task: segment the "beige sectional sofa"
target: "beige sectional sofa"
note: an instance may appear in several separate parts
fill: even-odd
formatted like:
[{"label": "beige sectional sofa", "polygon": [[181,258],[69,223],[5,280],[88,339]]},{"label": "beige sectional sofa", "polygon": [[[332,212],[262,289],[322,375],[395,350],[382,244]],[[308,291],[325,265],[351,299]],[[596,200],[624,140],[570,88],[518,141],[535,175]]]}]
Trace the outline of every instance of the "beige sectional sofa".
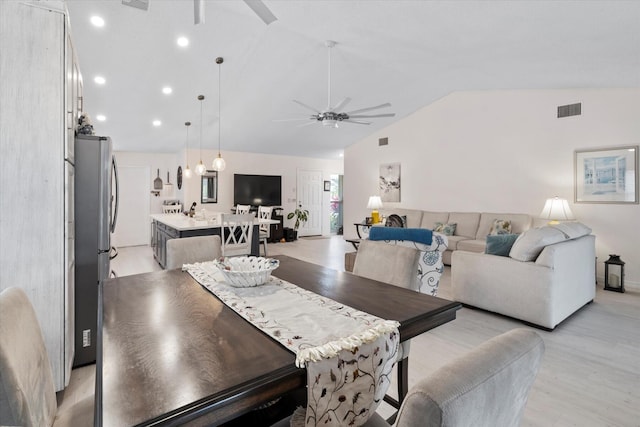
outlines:
[{"label": "beige sectional sofa", "polygon": [[436,222],[447,224],[457,224],[453,236],[448,236],[448,248],[443,254],[443,262],[447,265],[451,265],[453,251],[460,250],[481,253],[485,252],[486,238],[495,220],[511,220],[512,233],[519,234],[531,228],[533,220],[529,214],[470,212],[439,212],[397,208],[382,208],[379,213],[385,217],[395,214],[406,218],[406,227],[434,229]]}]

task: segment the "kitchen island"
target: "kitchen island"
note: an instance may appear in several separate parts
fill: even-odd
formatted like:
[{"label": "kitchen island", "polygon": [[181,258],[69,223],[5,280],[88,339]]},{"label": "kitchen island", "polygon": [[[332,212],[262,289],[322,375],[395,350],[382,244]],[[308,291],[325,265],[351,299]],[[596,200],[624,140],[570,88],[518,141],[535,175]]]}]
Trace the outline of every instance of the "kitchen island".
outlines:
[{"label": "kitchen island", "polygon": [[[154,253],[154,257],[164,269],[166,265],[166,242],[171,239],[197,236],[212,235],[221,235],[220,215],[216,214],[213,218],[205,219],[194,219],[182,214],[151,214],[151,243]],[[259,222],[266,222],[270,224],[279,222],[272,220],[259,220],[256,218],[254,223],[251,248],[251,255],[259,256]]]}]

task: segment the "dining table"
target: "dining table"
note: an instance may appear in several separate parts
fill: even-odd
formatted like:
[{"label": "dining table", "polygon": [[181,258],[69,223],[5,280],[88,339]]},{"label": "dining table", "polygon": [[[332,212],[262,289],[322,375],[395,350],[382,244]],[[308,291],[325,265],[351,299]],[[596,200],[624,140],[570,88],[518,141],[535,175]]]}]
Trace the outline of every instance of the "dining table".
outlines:
[{"label": "dining table", "polygon": [[[306,369],[295,367],[295,354],[248,322],[201,285],[186,271],[175,269],[108,279],[100,290],[99,320],[101,324],[96,373],[96,424],[108,426],[197,425],[223,425],[291,391],[306,387]],[[383,283],[286,256],[275,256],[280,266],[271,274],[302,288],[378,317],[399,321],[400,341],[404,341],[455,319],[459,303]]]}]

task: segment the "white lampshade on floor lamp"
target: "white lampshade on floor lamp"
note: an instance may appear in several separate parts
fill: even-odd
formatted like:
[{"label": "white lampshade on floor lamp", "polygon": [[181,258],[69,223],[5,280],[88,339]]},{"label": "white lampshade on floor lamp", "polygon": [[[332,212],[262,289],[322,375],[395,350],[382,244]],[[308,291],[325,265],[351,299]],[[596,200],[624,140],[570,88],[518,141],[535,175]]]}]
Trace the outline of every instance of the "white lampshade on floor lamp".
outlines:
[{"label": "white lampshade on floor lamp", "polygon": [[372,224],[376,224],[380,222],[380,218],[378,210],[380,208],[383,206],[380,196],[370,196],[368,201],[367,208],[372,209],[371,218],[372,216]]},{"label": "white lampshade on floor lamp", "polygon": [[557,197],[551,198],[546,200],[545,205],[539,216],[540,218],[548,220],[550,224],[557,224],[561,221],[575,220],[575,218],[566,199],[562,199],[556,196]]}]

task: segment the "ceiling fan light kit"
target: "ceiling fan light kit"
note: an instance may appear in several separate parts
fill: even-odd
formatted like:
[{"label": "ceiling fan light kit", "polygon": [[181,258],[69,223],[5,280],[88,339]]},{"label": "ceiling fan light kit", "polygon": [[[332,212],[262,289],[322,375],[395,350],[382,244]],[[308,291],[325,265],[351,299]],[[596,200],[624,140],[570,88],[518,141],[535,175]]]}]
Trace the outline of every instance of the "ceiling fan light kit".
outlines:
[{"label": "ceiling fan light kit", "polygon": [[298,120],[312,120],[302,125],[304,126],[319,122],[325,127],[338,128],[340,123],[343,122],[367,125],[372,123],[368,121],[356,120],[353,119],[364,119],[388,117],[394,117],[396,113],[390,113],[370,115],[365,115],[359,114],[381,108],[390,107],[391,103],[386,103],[375,106],[360,109],[347,112],[341,112],[351,100],[348,96],[332,107],[331,100],[331,50],[338,43],[332,40],[326,40],[325,45],[328,49],[328,87],[327,106],[325,110],[317,109],[297,100],[292,101],[303,107],[315,113],[306,118],[292,119],[285,119],[281,121]]}]

